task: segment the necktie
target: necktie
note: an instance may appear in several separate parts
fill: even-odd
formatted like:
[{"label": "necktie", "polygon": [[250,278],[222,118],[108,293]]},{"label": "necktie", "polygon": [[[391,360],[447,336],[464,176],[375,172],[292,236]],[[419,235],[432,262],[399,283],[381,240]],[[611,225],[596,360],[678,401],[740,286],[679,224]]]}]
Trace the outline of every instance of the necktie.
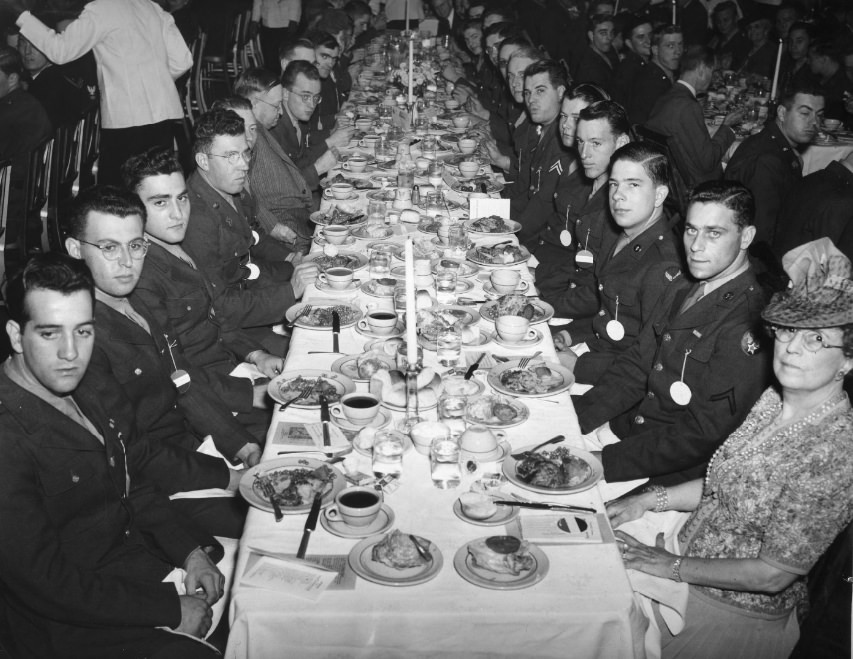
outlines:
[{"label": "necktie", "polygon": [[681,309],[681,313],[685,312],[689,309],[704,296],[705,282],[700,282],[687,298],[683,304]]}]

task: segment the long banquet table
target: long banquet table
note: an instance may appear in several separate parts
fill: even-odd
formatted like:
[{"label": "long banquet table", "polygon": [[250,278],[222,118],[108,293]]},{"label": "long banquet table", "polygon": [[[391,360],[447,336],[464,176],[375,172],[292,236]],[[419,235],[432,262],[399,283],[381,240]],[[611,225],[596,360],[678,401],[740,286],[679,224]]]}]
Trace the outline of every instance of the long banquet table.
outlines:
[{"label": "long banquet table", "polygon": [[[460,487],[443,491],[432,486],[428,457],[412,451],[405,454],[399,489],[383,496],[395,515],[394,528],[430,539],[439,549],[445,563],[436,578],[416,586],[388,587],[355,577],[354,588],[326,590],[315,602],[240,584],[251,549],[261,552],[295,555],[307,516],[288,515],[278,524],[271,513],[252,508],[249,512],[239,550],[230,607],[231,630],[226,655],[230,659],[263,659],[275,657],[567,657],[636,658],[644,656],[643,637],[646,623],[637,605],[605,515],[599,515],[607,542],[592,544],[541,545],[551,565],[543,580],[524,590],[495,590],[478,587],[460,577],[453,566],[455,553],[468,542],[484,536],[520,533],[516,520],[500,527],[473,526],[454,515],[453,502],[485,471],[500,471],[500,465],[481,465],[474,474],[465,473]],[[568,445],[591,450],[581,436],[569,392],[543,399],[525,398],[531,414],[526,422],[505,431],[513,450],[564,433]],[[332,351],[331,332],[295,328],[284,373],[308,369],[328,369],[342,355],[316,351]],[[319,524],[311,539],[307,557],[346,556],[358,541],[332,535]],[[554,500],[604,510],[604,484],[571,496],[542,496],[508,484],[503,493],[515,492],[534,500]],[[317,423],[319,411],[292,408],[274,414],[262,462],[275,458],[282,445],[271,442],[280,421]],[[341,331],[340,352],[351,355],[362,353],[369,338],[350,328]],[[476,355],[484,351],[500,356],[530,355],[534,349],[514,350],[491,343],[463,352]],[[389,241],[402,242],[409,233],[423,239],[414,225],[398,225]],[[557,360],[550,333],[546,331],[539,347],[545,359]],[[359,292],[342,299],[362,306],[374,300]],[[302,300],[329,299],[328,295],[310,286]],[[371,472],[369,460],[352,454],[357,470]],[[424,351],[424,365],[436,367],[436,353]],[[483,280],[478,279],[469,297],[481,299]],[[367,253],[367,239],[345,249]],[[366,208],[366,193],[348,205]],[[528,268],[521,266],[522,277],[533,283]],[[424,418],[436,419],[436,410],[420,413]],[[480,319],[480,327],[494,331],[493,324]],[[369,277],[366,268],[356,273],[357,280]],[[486,374],[479,370],[475,377],[485,382]],[[367,390],[365,384],[358,383],[357,391]],[[324,210],[334,203],[324,199]],[[403,414],[394,412],[394,424]]]}]

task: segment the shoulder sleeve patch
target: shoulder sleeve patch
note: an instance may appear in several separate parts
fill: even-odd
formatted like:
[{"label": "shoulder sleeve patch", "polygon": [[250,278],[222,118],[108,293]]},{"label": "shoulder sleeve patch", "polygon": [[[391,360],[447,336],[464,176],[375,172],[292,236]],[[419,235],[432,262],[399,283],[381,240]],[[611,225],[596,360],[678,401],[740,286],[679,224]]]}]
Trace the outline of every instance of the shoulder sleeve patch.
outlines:
[{"label": "shoulder sleeve patch", "polygon": [[563,172],[563,168],[561,160],[557,159],[554,163],[547,171],[552,172],[556,171],[558,176],[561,176]]},{"label": "shoulder sleeve patch", "polygon": [[681,274],[680,266],[672,266],[667,268],[664,273],[667,280],[671,282],[678,278]]},{"label": "shoulder sleeve patch", "polygon": [[757,354],[761,349],[760,343],[752,331],[747,330],[742,337],[741,342],[741,348],[744,354],[751,356]]}]

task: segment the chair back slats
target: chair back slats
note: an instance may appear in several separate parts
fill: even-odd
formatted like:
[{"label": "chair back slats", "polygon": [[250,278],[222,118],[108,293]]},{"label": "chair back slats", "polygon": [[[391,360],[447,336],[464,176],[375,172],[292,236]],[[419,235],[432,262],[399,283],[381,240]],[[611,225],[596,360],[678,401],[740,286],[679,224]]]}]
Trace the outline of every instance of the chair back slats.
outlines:
[{"label": "chair back slats", "polygon": [[75,195],[81,190],[94,185],[97,179],[97,163],[99,152],[100,130],[100,111],[98,103],[94,102],[92,106],[87,110],[82,119],[82,126],[78,161],[76,166],[78,174],[72,186],[72,194]]},{"label": "chair back slats", "polygon": [[64,210],[74,195],[73,186],[79,175],[79,164],[81,160],[81,147],[85,119],[81,118],[78,122],[60,126],[56,132],[51,162],[45,232],[47,239],[47,248],[51,250],[62,250],[66,232]]},{"label": "chair back slats", "polygon": [[12,165],[10,161],[0,161],[0,289],[5,290],[5,253],[6,227],[8,219],[9,198],[10,190]]}]

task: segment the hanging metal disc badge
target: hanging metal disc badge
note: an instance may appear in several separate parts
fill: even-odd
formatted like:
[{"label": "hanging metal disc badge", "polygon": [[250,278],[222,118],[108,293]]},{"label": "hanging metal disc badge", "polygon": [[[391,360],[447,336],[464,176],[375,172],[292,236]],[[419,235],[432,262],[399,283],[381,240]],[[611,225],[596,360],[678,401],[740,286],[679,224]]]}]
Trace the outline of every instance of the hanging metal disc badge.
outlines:
[{"label": "hanging metal disc badge", "polygon": [[592,252],[588,250],[588,243],[591,229],[588,229],[584,249],[577,252],[575,260],[577,266],[584,269],[588,269],[592,267],[594,262],[594,256]]},{"label": "hanging metal disc badge", "polygon": [[172,348],[177,345],[177,341],[170,342],[167,334],[163,334],[166,340],[166,345],[169,352],[171,362],[174,370],[169,377],[180,394],[187,391],[191,382],[191,377],[187,371],[178,368],[173,355]]},{"label": "hanging metal disc badge", "polygon": [[260,238],[259,233],[255,230],[251,230],[252,237],[253,243],[252,241],[253,246],[259,244]]},{"label": "hanging metal disc badge", "polygon": [[258,278],[260,274],[260,270],[258,266],[250,261],[246,264],[246,268],[249,270],[249,274],[247,278],[249,280],[254,280]]},{"label": "hanging metal disc badge", "polygon": [[687,357],[693,351],[689,349],[685,351],[680,380],[673,383],[670,388],[670,396],[675,403],[682,406],[688,405],[692,397],[692,392],[689,386],[684,381],[684,375],[686,367]]},{"label": "hanging metal disc badge", "polygon": [[559,239],[561,244],[565,247],[569,247],[573,242],[573,237],[571,233],[568,229],[569,217],[569,213],[571,208],[571,204],[567,204],[566,211],[566,215],[565,228],[560,232]]},{"label": "hanging metal disc badge", "polygon": [[625,329],[623,324],[618,319],[619,298],[617,295],[615,302],[614,318],[607,323],[605,328],[608,337],[615,341],[621,341],[625,335]]}]

